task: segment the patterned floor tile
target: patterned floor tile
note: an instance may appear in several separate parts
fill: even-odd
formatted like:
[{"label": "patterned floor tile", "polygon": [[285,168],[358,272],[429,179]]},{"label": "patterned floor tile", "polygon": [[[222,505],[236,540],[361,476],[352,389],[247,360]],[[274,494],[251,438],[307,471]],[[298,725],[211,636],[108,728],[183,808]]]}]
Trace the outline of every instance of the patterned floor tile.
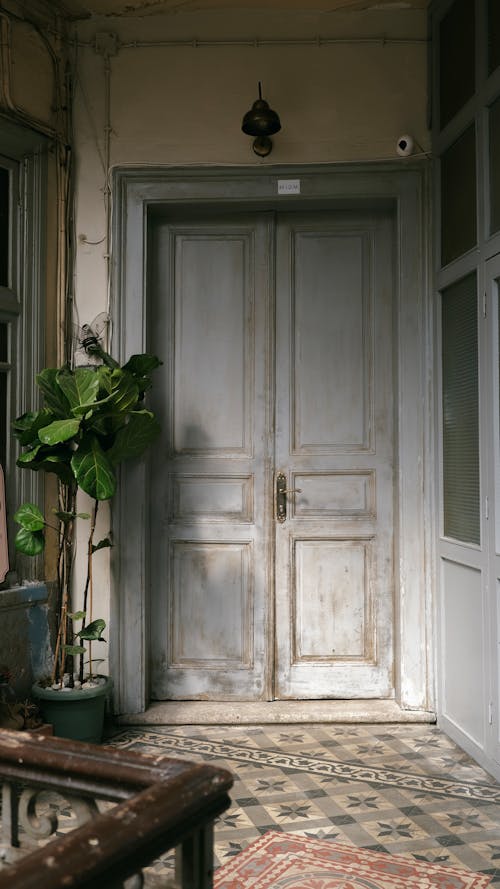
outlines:
[{"label": "patterned floor tile", "polygon": [[[319,725],[296,726],[209,726],[129,728],[116,732],[107,742],[115,746],[197,760],[209,760],[229,768],[235,778],[231,808],[216,825],[215,838],[216,865],[224,863],[269,829],[344,843],[377,851],[406,855],[418,860],[461,866],[491,874],[493,887],[500,887],[500,786],[435,726],[409,725]],[[168,873],[169,861],[163,863]]]}]

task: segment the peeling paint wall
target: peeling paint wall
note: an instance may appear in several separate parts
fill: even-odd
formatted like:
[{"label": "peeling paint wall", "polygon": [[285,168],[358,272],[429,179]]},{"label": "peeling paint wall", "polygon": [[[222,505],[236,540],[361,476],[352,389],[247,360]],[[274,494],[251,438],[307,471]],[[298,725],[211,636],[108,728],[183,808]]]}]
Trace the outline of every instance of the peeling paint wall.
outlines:
[{"label": "peeling paint wall", "polygon": [[42,584],[32,584],[17,587],[7,591],[0,591],[0,661],[7,666],[12,677],[11,685],[20,701],[29,695],[33,681],[50,673],[52,659],[48,620],[47,587]]},{"label": "peeling paint wall", "polygon": [[[396,139],[405,132],[414,136],[418,151],[428,151],[426,12],[418,10],[312,13],[301,11],[237,10],[231,9],[194,13],[178,11],[157,15],[95,18],[73,25],[66,43],[55,36],[48,3],[46,23],[39,16],[35,26],[11,21],[9,92],[15,108],[53,128],[58,125],[56,112],[66,52],[71,58],[74,95],[74,144],[76,164],[74,287],[78,322],[86,323],[108,308],[108,269],[112,247],[108,239],[111,206],[110,175],[113,167],[129,165],[229,165],[315,164],[396,159]],[[49,155],[47,229],[47,360],[60,359],[64,301],[60,272],[65,259],[58,253],[60,157]],[[259,80],[265,97],[281,117],[282,131],[275,136],[273,153],[262,160],[251,151],[252,140],[241,132],[241,119],[257,97]],[[95,616],[110,617],[108,552],[101,553],[95,579]],[[110,513],[104,507],[99,514],[102,537],[109,532]],[[47,580],[53,579],[56,565],[48,552]],[[0,95],[0,108],[8,105],[5,87]]]},{"label": "peeling paint wall", "polygon": [[[396,159],[397,136],[409,132],[423,151],[428,149],[426,16],[423,10],[320,15],[300,13],[221,12],[104,19],[81,23],[75,34],[75,133],[77,162],[76,259],[76,290],[80,321],[89,321],[107,306],[106,224],[103,197],[107,189],[106,146],[109,132],[109,166],[162,164],[177,165],[195,164],[252,165],[322,163]],[[252,140],[241,132],[241,119],[258,95],[258,81],[262,82],[264,96],[281,117],[282,131],[276,135],[271,156],[261,160],[252,152]],[[109,58],[99,51],[108,46]],[[105,107],[109,83],[109,109]],[[306,46],[293,41],[311,41]]]},{"label": "peeling paint wall", "polygon": [[[81,23],[74,33],[75,95],[75,130],[77,164],[76,249],[75,282],[79,323],[89,322],[108,306],[108,256],[106,200],[110,168],[127,165],[258,165],[397,160],[396,145],[398,136],[407,132],[414,137],[418,151],[428,151],[426,14],[424,10],[319,14],[289,11],[280,13],[265,11],[217,10],[207,13],[97,19]],[[281,117],[282,131],[275,136],[272,155],[262,160],[252,152],[252,140],[241,132],[241,119],[258,95],[258,81],[263,83],[263,95]],[[96,614],[108,618],[109,567],[104,556],[97,574]],[[103,533],[107,533],[107,511],[102,510]]]}]

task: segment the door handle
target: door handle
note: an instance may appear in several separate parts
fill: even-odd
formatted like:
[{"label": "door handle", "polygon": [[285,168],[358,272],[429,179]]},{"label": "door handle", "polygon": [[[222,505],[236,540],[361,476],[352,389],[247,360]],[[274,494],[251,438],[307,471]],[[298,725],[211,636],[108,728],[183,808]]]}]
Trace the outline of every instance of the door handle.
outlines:
[{"label": "door handle", "polygon": [[285,522],[287,515],[287,495],[297,493],[301,493],[303,489],[297,488],[287,489],[287,476],[283,473],[278,473],[276,477],[276,515],[277,521],[281,523]]}]

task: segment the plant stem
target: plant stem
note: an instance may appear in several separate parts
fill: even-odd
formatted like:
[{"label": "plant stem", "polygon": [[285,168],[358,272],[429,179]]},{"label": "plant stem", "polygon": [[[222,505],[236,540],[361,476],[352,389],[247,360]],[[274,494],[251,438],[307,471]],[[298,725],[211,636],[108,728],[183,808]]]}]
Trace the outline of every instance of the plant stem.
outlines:
[{"label": "plant stem", "polygon": [[[59,549],[57,573],[58,591],[58,610],[60,617],[56,640],[54,664],[51,679],[53,685],[57,681],[62,685],[66,662],[65,645],[72,643],[72,633],[69,623],[68,615],[71,611],[71,589],[73,554],[74,520],[59,523]],[[60,483],[59,494],[59,501],[63,512],[76,513],[76,486]],[[72,665],[71,655],[68,659]],[[71,674],[70,679],[71,685],[73,678]]]},{"label": "plant stem", "polygon": [[[92,574],[93,554],[93,543],[96,524],[99,502],[96,498],[94,502],[87,548],[87,574],[83,597],[83,612],[87,615],[87,604],[89,601],[89,622],[92,623],[93,593],[93,578]],[[80,655],[79,678],[82,683],[84,679],[84,654]],[[89,640],[89,673],[92,677],[92,655],[91,650],[92,644]],[[82,630],[87,622],[84,616],[82,623]]]}]

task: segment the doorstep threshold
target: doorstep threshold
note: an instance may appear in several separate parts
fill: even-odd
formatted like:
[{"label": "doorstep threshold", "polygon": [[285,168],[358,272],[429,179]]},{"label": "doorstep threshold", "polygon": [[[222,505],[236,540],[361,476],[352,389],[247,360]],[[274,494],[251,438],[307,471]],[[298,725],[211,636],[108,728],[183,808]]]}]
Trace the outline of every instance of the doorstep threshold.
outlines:
[{"label": "doorstep threshold", "polygon": [[225,701],[216,702],[194,701],[167,701],[151,703],[145,712],[115,716],[115,722],[122,725],[216,725],[255,724],[344,723],[433,723],[437,720],[434,711],[420,709],[411,710],[402,708],[393,700],[311,700],[303,701],[243,702]]}]

